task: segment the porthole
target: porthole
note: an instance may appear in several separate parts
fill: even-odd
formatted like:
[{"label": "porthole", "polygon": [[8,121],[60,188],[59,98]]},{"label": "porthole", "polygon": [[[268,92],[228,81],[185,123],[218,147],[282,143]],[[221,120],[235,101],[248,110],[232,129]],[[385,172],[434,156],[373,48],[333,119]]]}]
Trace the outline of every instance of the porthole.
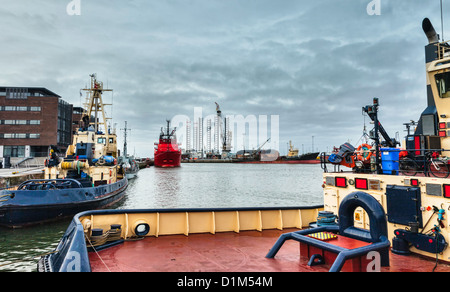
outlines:
[{"label": "porthole", "polygon": [[150,226],[146,223],[138,223],[134,229],[134,232],[136,236],[144,236],[148,234],[150,230]]}]

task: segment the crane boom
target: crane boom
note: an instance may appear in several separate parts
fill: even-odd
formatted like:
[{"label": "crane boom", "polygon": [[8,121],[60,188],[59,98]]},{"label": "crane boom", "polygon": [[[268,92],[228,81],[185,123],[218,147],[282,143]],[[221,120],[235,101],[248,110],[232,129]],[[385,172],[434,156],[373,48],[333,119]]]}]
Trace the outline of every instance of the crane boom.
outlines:
[{"label": "crane boom", "polygon": [[387,133],[384,128],[379,121],[377,116],[378,108],[378,100],[379,99],[375,98],[374,105],[370,105],[363,107],[363,111],[366,112],[373,122],[376,123],[377,130],[378,130],[385,140],[386,146],[394,148],[400,143],[394,139],[390,138],[390,137]]},{"label": "crane boom", "polygon": [[253,155],[259,152],[262,148],[270,139],[269,137],[268,139],[255,150],[253,151],[252,155]]}]

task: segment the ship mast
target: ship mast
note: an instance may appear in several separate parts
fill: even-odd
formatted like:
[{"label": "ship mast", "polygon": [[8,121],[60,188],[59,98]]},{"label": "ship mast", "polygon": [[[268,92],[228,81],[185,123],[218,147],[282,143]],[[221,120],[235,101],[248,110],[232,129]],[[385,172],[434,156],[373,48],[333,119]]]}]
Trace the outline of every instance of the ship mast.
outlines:
[{"label": "ship mast", "polygon": [[169,134],[170,128],[170,120],[166,120],[167,124],[167,130],[166,128],[167,132],[167,137],[170,137],[170,132]]},{"label": "ship mast", "polygon": [[127,121],[125,121],[125,128],[124,128],[120,130],[124,130],[124,147],[123,152],[124,150],[123,156],[126,157],[127,157],[127,131],[132,130],[128,128],[127,127]]},{"label": "ship mast", "polygon": [[[103,91],[112,91],[112,89],[103,89],[103,82],[96,81],[96,73],[90,75],[91,81],[90,88],[81,89],[88,92],[88,101],[86,105],[86,114],[89,118],[89,125],[93,125],[96,134],[99,130],[100,125],[103,125],[105,133],[107,133],[108,129],[106,120],[111,118],[107,118],[104,111],[104,106],[108,104],[103,104],[102,95]],[[102,117],[103,120],[99,121],[99,113]],[[94,120],[92,123],[91,118],[94,115]]]}]

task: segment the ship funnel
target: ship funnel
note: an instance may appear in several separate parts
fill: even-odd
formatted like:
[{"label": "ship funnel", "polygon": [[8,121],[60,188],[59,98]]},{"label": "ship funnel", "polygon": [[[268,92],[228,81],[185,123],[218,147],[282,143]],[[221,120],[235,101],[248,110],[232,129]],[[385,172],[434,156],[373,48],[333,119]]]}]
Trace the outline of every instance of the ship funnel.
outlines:
[{"label": "ship funnel", "polygon": [[429,43],[429,44],[436,43],[439,41],[439,37],[434,28],[431,22],[428,18],[425,18],[422,23],[422,27],[428,39]]}]

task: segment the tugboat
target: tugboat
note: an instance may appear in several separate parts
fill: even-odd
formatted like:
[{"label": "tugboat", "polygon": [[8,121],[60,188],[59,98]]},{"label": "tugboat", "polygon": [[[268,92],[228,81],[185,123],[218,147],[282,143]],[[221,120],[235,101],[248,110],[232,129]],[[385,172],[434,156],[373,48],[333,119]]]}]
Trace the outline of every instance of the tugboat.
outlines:
[{"label": "tugboat", "polygon": [[[374,154],[369,157],[368,167],[355,165],[349,160],[344,163],[353,167],[348,171],[323,171],[324,204],[320,206],[298,207],[199,209],[117,210],[97,210],[84,212],[76,215],[53,253],[42,257],[37,268],[41,271],[206,271],[212,272],[325,271],[384,271],[389,272],[450,271],[450,250],[447,245],[450,240],[450,178],[427,177],[425,173],[405,176],[398,158],[388,154],[402,151],[392,140],[382,149],[378,132],[385,136],[386,132],[379,125],[377,113],[379,107],[378,98],[366,109],[374,119]],[[440,42],[429,20],[425,19],[422,26],[431,43],[426,47],[428,106],[422,114],[414,134],[407,136],[405,151],[415,159],[420,159],[424,152],[438,152],[436,157],[425,156],[430,163],[447,158],[450,154],[450,98],[450,45],[446,42]],[[346,145],[330,160],[340,165],[339,156],[357,156],[355,148]],[[265,274],[253,280],[261,286],[269,281]],[[220,280],[213,284],[220,287]],[[137,242],[129,239],[143,239]],[[370,156],[362,154],[363,159]],[[436,166],[429,171],[438,170]]]},{"label": "tugboat", "polygon": [[123,156],[119,157],[119,163],[123,170],[128,180],[130,180],[136,178],[138,174],[139,169],[139,165],[138,164],[133,156],[128,156],[124,157]]},{"label": "tugboat", "polygon": [[46,222],[72,216],[80,211],[107,207],[117,202],[123,198],[123,191],[127,188],[128,182],[121,168],[117,164],[117,136],[107,125],[102,98],[102,92],[113,90],[103,88],[103,83],[96,80],[96,76],[92,73],[90,89],[82,89],[88,93],[88,100],[87,107],[83,116],[81,126],[74,135],[72,143],[68,148],[64,159],[59,158],[52,149],[44,171],[44,179],[35,179],[26,181],[20,184],[16,190],[5,190],[0,192],[0,225],[15,228]]},{"label": "tugboat", "polygon": [[159,143],[155,143],[156,146],[154,154],[154,166],[161,167],[179,167],[181,163],[181,151],[178,147],[177,141],[175,133],[176,131],[176,127],[170,132],[170,122],[171,121],[167,120],[167,127],[165,132],[161,127],[161,133],[159,139]]},{"label": "tugboat", "polygon": [[118,160],[118,164],[121,166],[125,173],[128,180],[130,180],[136,178],[139,170],[139,166],[134,157],[135,156],[129,156],[127,152],[127,131],[129,130],[127,127],[127,121],[125,121],[124,136],[124,140],[123,155],[119,156]]}]

